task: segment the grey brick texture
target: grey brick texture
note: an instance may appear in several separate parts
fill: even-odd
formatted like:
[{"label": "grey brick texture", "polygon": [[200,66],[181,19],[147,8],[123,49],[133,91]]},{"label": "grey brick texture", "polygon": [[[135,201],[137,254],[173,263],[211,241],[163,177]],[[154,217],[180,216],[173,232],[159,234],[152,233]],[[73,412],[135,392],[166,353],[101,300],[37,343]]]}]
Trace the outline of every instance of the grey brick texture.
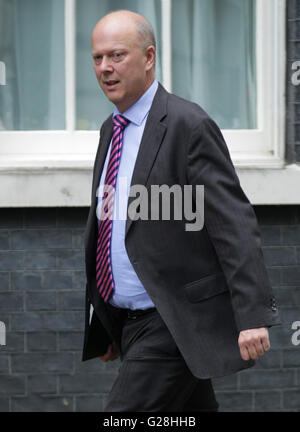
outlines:
[{"label": "grey brick texture", "polygon": [[300,162],[300,84],[296,85],[292,84],[292,75],[296,71],[292,69],[292,64],[297,61],[300,61],[300,8],[298,0],[287,0],[287,29],[286,33],[287,39],[287,54],[286,73],[287,77],[286,86],[286,106],[287,110],[286,115],[286,158],[288,163]]},{"label": "grey brick texture", "polygon": [[214,380],[215,389],[218,396],[221,411],[300,411],[300,389],[298,380],[300,372],[300,334],[299,338],[299,345],[294,345],[291,338],[295,332],[292,328],[292,322],[300,320],[300,308],[299,304],[300,288],[300,261],[298,255],[300,239],[299,231],[300,221],[300,206],[256,206],[255,210],[260,227],[264,257],[271,283],[274,290],[278,305],[281,313],[282,325],[270,328],[270,337],[272,349],[256,362],[255,366],[248,370],[240,372],[232,377],[227,377]]},{"label": "grey brick texture", "polygon": [[[103,411],[105,399],[117,375],[119,361],[105,364],[96,359],[85,362],[80,361],[83,340],[85,275],[84,270],[83,235],[89,209],[49,209],[49,215],[45,209],[1,209],[0,226],[0,238],[5,240],[0,261],[0,321],[4,322],[7,330],[6,345],[0,347],[0,411]],[[237,374],[213,380],[221,411],[300,411],[300,346],[292,344],[292,323],[300,320],[300,206],[256,206],[255,210],[260,226],[264,258],[281,313],[283,325],[269,329],[272,349],[256,363],[255,367]],[[50,261],[39,260],[40,266],[33,263],[40,252],[43,257],[51,257]],[[16,252],[23,256],[15,262]],[[30,268],[25,264],[31,262]]]}]

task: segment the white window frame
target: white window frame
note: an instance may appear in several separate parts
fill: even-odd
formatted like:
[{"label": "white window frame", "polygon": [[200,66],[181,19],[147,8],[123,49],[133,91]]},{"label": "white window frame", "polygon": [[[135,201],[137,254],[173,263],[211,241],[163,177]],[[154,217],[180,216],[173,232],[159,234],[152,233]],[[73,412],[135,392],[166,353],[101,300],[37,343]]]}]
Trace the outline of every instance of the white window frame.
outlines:
[{"label": "white window frame", "polygon": [[[65,89],[66,107],[66,130],[60,131],[0,131],[0,179],[5,188],[0,188],[0,206],[80,206],[89,205],[91,176],[100,131],[85,131],[75,130],[76,107],[75,103],[76,69],[75,56],[76,52],[75,39],[75,0],[65,0],[65,67],[66,85]],[[264,170],[270,174],[277,173],[284,168],[285,70],[285,33],[286,17],[285,12],[286,0],[257,0],[257,29],[256,34],[257,56],[258,128],[251,130],[222,130],[234,163],[240,174],[241,180],[253,203],[260,202],[267,202],[267,196],[260,190],[256,190],[257,170]],[[161,0],[162,10],[162,52],[163,84],[168,90],[172,91],[171,56],[171,14],[172,0]],[[286,199],[285,194],[273,198],[274,203]],[[24,192],[24,180],[27,186]]]},{"label": "white window frame", "polygon": [[[257,73],[257,128],[240,130],[234,129],[223,129],[222,132],[225,138],[235,165],[239,167],[260,167],[264,168],[275,167],[282,167],[284,162],[284,129],[285,101],[284,97],[285,89],[285,27],[286,23],[285,8],[285,0],[256,0],[256,51]],[[162,12],[163,34],[162,38],[163,44],[163,71],[164,85],[171,92],[172,90],[171,54],[172,49],[171,28],[171,8],[172,0],[162,0],[163,5]]]}]

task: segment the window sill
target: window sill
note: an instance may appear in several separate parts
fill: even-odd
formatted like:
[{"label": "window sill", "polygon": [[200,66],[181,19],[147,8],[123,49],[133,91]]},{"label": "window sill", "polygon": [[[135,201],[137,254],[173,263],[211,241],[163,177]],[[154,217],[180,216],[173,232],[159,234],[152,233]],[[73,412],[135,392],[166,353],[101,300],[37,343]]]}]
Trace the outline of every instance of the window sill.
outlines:
[{"label": "window sill", "polygon": [[[35,157],[3,158],[0,163],[0,207],[84,207],[90,205],[90,199],[94,154],[86,155],[81,154],[66,158],[61,155],[53,155],[49,158]],[[234,161],[237,173],[244,191],[253,205],[279,205],[300,204],[300,189],[295,186],[300,183],[300,164],[285,165],[279,160],[272,159],[258,160],[253,159],[251,163],[238,159]]]}]

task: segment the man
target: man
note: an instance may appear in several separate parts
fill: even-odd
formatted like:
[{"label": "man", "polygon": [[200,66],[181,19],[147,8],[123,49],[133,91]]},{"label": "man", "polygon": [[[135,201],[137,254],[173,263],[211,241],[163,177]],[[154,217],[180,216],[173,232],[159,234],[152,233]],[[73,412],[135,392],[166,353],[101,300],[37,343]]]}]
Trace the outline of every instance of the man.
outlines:
[{"label": "man", "polygon": [[[230,374],[253,365],[255,360],[270,348],[268,327],[281,323],[263,260],[257,223],[253,210],[241,188],[220,130],[210,117],[197,105],[170,94],[155,80],[155,40],[151,26],[143,16],[127,11],[118,11],[107,15],[98,22],[92,34],[92,52],[97,79],[106,96],[115,106],[114,113],[103,123],[100,133],[100,141],[94,167],[91,205],[85,238],[87,283],[86,298],[86,321],[83,360],[99,356],[102,361],[114,360],[120,355],[122,361],[118,376],[108,397],[106,411],[214,411],[218,406],[211,383],[211,378]],[[143,185],[149,193],[153,185],[190,185],[194,187],[193,204],[197,201],[196,185],[204,185],[204,225],[198,230],[186,230],[187,217],[177,220],[172,212],[170,220],[137,217],[140,209],[137,205],[134,212],[129,212],[134,196],[121,190],[121,181],[125,177],[128,186]],[[125,211],[126,218],[116,218],[117,211]],[[144,197],[139,203],[151,202]],[[91,317],[90,306],[94,309]]]}]

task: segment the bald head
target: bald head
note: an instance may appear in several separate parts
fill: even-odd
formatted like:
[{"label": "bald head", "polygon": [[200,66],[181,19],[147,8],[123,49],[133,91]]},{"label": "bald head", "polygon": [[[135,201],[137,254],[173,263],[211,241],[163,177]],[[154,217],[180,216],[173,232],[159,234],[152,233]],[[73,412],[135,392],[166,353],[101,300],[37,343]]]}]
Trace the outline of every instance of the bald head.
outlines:
[{"label": "bald head", "polygon": [[144,52],[149,46],[154,46],[156,49],[156,41],[154,32],[151,23],[142,15],[131,11],[125,10],[119,10],[110,13],[106,15],[98,21],[93,31],[92,38],[97,29],[106,25],[112,28],[114,27],[120,31],[124,26],[127,30],[131,29],[135,34],[136,41]]},{"label": "bald head", "polygon": [[114,103],[122,113],[138,100],[150,86],[154,80],[155,74],[155,59],[156,53],[154,32],[151,25],[145,17],[136,13],[125,10],[120,10],[108,14],[101,19],[96,25],[93,31],[91,40],[92,44],[92,54],[94,61],[94,69],[99,83],[103,91],[110,101]]}]

